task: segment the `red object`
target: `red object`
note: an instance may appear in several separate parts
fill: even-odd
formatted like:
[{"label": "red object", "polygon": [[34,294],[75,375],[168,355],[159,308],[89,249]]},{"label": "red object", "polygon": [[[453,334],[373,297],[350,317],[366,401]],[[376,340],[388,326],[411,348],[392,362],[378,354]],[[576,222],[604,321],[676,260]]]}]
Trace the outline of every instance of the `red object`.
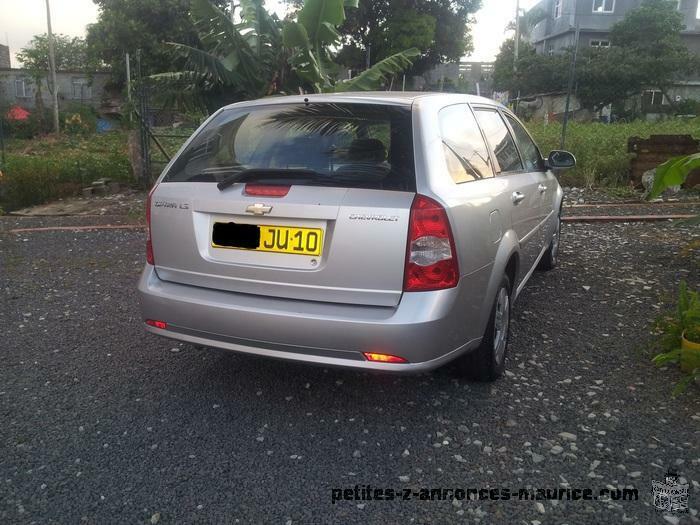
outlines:
[{"label": "red object", "polygon": [[164,321],[147,319],[146,321],[145,321],[147,325],[155,327],[161,329],[166,329],[168,324]]},{"label": "red object", "polygon": [[154,193],[156,186],[154,186],[148,195],[146,203],[146,216],[147,230],[146,253],[146,260],[149,265],[155,265],[154,258],[152,243],[151,230],[151,216],[152,194]]},{"label": "red object", "polygon": [[290,190],[290,185],[268,185],[252,183],[248,183],[245,187],[245,194],[252,196],[279,197],[283,197],[287,195]]},{"label": "red object", "polygon": [[385,354],[370,352],[364,352],[363,354],[367,360],[375,362],[394,363],[408,363],[404,358],[396,356]]},{"label": "red object", "polygon": [[5,116],[9,120],[23,121],[28,119],[30,115],[30,112],[19,106],[14,105],[10,108]]},{"label": "red object", "polygon": [[451,288],[456,286],[459,280],[459,270],[454,241],[446,211],[439,203],[423,195],[416,195],[412,205],[410,215],[404,282],[404,291],[410,292],[419,291],[430,291]]}]

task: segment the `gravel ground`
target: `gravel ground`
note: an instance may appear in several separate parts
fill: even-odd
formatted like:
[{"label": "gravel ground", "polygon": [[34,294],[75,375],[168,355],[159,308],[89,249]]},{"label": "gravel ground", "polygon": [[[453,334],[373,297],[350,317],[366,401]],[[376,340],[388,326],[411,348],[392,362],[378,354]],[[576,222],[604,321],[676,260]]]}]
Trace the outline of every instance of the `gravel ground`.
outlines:
[{"label": "gravel ground", "polygon": [[[143,261],[143,231],[44,232],[0,235],[0,323],[4,340],[0,382],[0,523],[447,523],[666,523],[652,508],[651,483],[672,467],[690,483],[690,514],[666,517],[667,523],[697,523],[700,504],[700,397],[697,389],[673,400],[669,392],[680,374],[674,369],[657,370],[648,363],[649,328],[682,277],[696,287],[700,281],[698,245],[687,242],[699,234],[663,224],[565,224],[561,265],[556,271],[535,275],[517,303],[507,376],[491,385],[463,382],[448,368],[429,375],[401,377],[309,367],[197,349],[146,334],[140,324],[135,286]],[[357,484],[396,488],[445,487],[638,488],[640,501],[504,502],[331,502],[331,488]]]},{"label": "gravel ground", "polygon": [[700,214],[700,202],[672,203],[656,204],[652,203],[615,205],[607,204],[592,204],[569,206],[564,206],[563,211],[563,216],[598,216],[602,215],[609,216],[636,215],[696,215]]}]

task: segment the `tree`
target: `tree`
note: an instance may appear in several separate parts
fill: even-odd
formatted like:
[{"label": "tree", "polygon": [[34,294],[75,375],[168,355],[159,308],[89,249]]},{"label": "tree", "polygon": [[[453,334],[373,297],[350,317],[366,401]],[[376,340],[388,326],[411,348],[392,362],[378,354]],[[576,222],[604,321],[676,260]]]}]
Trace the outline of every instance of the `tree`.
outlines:
[{"label": "tree", "polygon": [[181,57],[183,62],[179,71],[157,74],[149,77],[168,90],[160,93],[181,106],[194,106],[211,112],[226,104],[242,100],[258,98],[279,91],[279,84],[284,80],[287,54],[282,45],[281,23],[277,17],[268,13],[263,6],[263,0],[240,0],[242,22],[234,25],[230,15],[208,0],[191,0],[190,17],[198,37],[196,46],[178,42],[166,42],[173,52],[169,55],[172,66],[173,56]]},{"label": "tree", "polygon": [[[43,110],[42,87],[45,79],[50,93],[53,93],[54,86],[48,81],[49,65],[48,34],[34,36],[28,45],[20,50],[17,54],[17,58],[24,68],[28,70],[35,86],[35,104],[37,109],[38,119],[42,118]],[[54,34],[54,42],[55,58],[57,71],[77,71],[88,72],[95,69],[95,64],[90,60],[85,40],[77,37],[71,37],[61,34]]]},{"label": "tree", "polygon": [[[612,46],[608,48],[580,47],[575,77],[576,94],[583,106],[596,111],[607,105],[623,102],[631,96],[638,94],[646,87],[660,89],[665,95],[673,83],[697,68],[698,59],[687,50],[681,38],[682,17],[676,10],[677,2],[665,0],[644,0],[641,6],[628,12],[624,19],[612,28],[610,37]],[[494,69],[494,84],[496,89],[524,95],[562,90],[566,87],[572,48],[552,56],[537,55],[530,44],[522,45],[516,73],[514,69],[513,39],[504,42],[498,55]],[[675,103],[667,97],[670,103]]]},{"label": "tree", "polygon": [[[92,54],[111,69],[113,81],[119,86],[123,86],[125,81],[125,53],[129,52],[134,59],[137,50],[141,50],[142,73],[146,75],[167,71],[171,67],[172,57],[169,49],[163,44],[168,41],[179,42],[189,45],[198,45],[197,31],[189,14],[191,0],[93,0],[99,7],[98,21],[88,26],[87,33],[87,42]],[[215,0],[215,4],[222,8],[230,3],[225,0]]]},{"label": "tree", "polygon": [[[91,67],[85,40],[77,37],[71,37],[61,34],[55,34],[54,39],[56,66],[57,71],[66,70],[83,71]],[[32,70],[42,70],[46,73],[49,69],[48,46],[48,38],[46,34],[34,36],[30,43],[17,54],[17,58],[24,68]]]},{"label": "tree", "polygon": [[570,57],[569,53],[551,56],[539,55],[530,44],[521,42],[519,52],[519,58],[516,69],[514,65],[514,39],[510,38],[503,43],[495,61],[493,77],[495,89],[499,91],[509,91],[512,96],[524,96],[561,90],[566,86],[568,67]]},{"label": "tree", "polygon": [[[419,48],[422,56],[414,62],[411,73],[415,75],[421,74],[439,63],[457,61],[473,50],[471,36],[468,26],[472,14],[478,10],[481,5],[481,0],[360,0],[358,8],[349,13],[347,19],[340,29],[344,46],[340,54],[343,64],[354,69],[364,69],[366,65],[366,56],[370,54],[370,64],[376,63],[391,55],[397,48],[391,44],[394,36],[400,36],[403,46]],[[430,34],[430,26],[434,26],[434,34]]]},{"label": "tree", "polygon": [[[681,32],[684,28],[682,15],[677,11],[677,1],[661,0],[644,0],[641,6],[630,11],[621,22],[617,23],[611,30],[611,44],[624,50],[627,54],[626,58],[632,61],[635,76],[641,77],[642,86],[635,87],[638,93],[640,87],[645,86],[658,88],[665,96],[673,83],[697,68],[697,58],[689,52],[681,38]],[[667,97],[672,106],[674,101]]]},{"label": "tree", "polygon": [[340,82],[336,81],[338,69],[333,50],[339,38],[337,27],[345,19],[345,7],[356,5],[356,0],[307,0],[298,12],[295,20],[287,19],[281,21],[263,8],[263,0],[240,0],[241,23],[234,23],[229,15],[207,0],[191,0],[191,15],[198,34],[199,44],[195,46],[182,43],[168,42],[169,47],[183,60],[183,66],[177,71],[152,75],[151,79],[165,87],[180,105],[193,104],[210,112],[228,103],[287,91],[295,93],[301,88],[306,91],[319,92],[374,89],[389,77],[398,73],[411,65],[411,59],[419,54],[419,50],[411,49],[391,55],[354,79]]}]

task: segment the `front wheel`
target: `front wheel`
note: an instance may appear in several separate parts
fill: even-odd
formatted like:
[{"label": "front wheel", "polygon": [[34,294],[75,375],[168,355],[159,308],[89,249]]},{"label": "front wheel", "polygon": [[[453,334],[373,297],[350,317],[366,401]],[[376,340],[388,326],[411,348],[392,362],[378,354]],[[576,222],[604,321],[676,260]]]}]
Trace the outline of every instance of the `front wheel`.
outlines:
[{"label": "front wheel", "polygon": [[480,345],[477,349],[458,359],[457,366],[462,374],[477,381],[494,381],[502,375],[505,369],[505,363],[509,336],[511,305],[511,284],[508,276],[504,275],[497,291],[489,321],[484,336]]},{"label": "front wheel", "polygon": [[549,247],[542,257],[537,267],[538,270],[543,271],[548,271],[553,269],[557,266],[558,260],[558,255],[560,244],[561,218],[561,213],[557,216],[555,229]]}]

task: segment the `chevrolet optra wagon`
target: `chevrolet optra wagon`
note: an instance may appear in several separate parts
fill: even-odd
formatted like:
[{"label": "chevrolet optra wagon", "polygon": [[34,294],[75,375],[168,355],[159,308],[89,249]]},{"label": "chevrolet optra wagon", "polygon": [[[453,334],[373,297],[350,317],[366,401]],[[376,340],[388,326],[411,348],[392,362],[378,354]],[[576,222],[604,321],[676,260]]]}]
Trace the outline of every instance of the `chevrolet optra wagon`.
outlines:
[{"label": "chevrolet optra wagon", "polygon": [[551,270],[557,263],[562,191],[551,170],[574,166],[573,155],[557,150],[544,159],[523,125],[507,108],[482,98],[449,94],[368,92],[271,98],[226,106],[211,116],[189,139],[159,177],[147,200],[147,263],[139,283],[142,312],[147,331],[189,343],[293,361],[395,372],[427,371],[454,360],[465,375],[494,381],[504,371],[512,304],[535,269]]}]

